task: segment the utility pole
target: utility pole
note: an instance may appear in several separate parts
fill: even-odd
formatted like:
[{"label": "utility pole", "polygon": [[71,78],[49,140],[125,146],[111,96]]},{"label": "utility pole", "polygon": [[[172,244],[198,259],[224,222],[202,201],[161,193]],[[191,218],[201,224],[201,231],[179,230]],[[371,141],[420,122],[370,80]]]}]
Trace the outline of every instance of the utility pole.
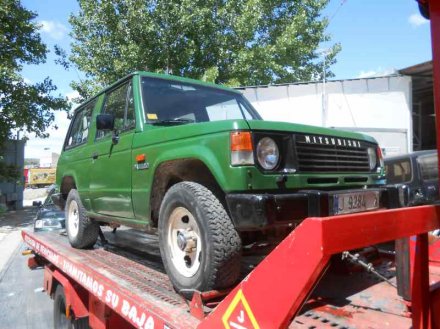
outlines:
[{"label": "utility pole", "polygon": [[323,50],[318,50],[318,55],[319,55],[323,56],[323,70],[322,89],[322,93],[321,108],[322,106],[321,113],[322,120],[321,125],[324,127],[328,126],[327,125],[327,103],[326,82],[326,57],[331,51],[331,49],[321,49]]},{"label": "utility pole", "polygon": [[327,119],[326,92],[326,52],[324,52],[323,63],[323,72],[322,91],[322,126],[325,127],[326,127]]}]

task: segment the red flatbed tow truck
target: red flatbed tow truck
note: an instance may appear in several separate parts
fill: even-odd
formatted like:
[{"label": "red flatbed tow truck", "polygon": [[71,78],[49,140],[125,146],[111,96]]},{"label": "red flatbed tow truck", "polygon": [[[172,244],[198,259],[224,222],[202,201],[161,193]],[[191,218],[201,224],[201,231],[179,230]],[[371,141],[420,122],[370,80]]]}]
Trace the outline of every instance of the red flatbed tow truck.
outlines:
[{"label": "red flatbed tow truck", "polygon": [[[333,217],[308,218],[287,237],[230,291],[196,292],[189,302],[175,292],[167,276],[153,266],[147,266],[107,248],[80,250],[71,248],[66,238],[58,234],[48,232],[44,233],[22,232],[24,241],[29,245],[32,255],[27,261],[30,268],[44,267],[44,290],[55,299],[54,310],[58,327],[93,328],[216,328],[239,329],[274,328],[440,328],[440,240],[426,233],[440,227],[440,204],[416,207],[385,210]],[[418,0],[430,14],[432,37],[438,151],[440,140],[440,0]],[[396,248],[388,249],[382,243],[396,240]]]}]

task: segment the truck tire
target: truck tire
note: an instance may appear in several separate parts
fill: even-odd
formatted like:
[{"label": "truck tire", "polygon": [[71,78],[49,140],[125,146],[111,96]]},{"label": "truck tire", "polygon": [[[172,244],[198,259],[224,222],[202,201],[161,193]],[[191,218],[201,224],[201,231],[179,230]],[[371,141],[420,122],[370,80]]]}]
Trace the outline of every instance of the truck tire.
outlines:
[{"label": "truck tire", "polygon": [[58,285],[55,292],[54,299],[54,309],[53,313],[54,327],[56,329],[89,329],[89,323],[88,318],[74,319],[68,319],[66,316],[66,300],[64,292],[64,289],[62,285]]},{"label": "truck tire", "polygon": [[76,189],[71,189],[68,195],[66,202],[65,211],[66,223],[65,225],[69,241],[72,247],[81,249],[90,248],[96,243],[99,232],[99,224],[89,218],[86,214],[86,210],[83,206],[78,193]]},{"label": "truck tire", "polygon": [[205,291],[230,287],[236,282],[240,274],[241,252],[241,239],[223,206],[210,190],[200,184],[185,181],[175,184],[166,192],[160,208],[159,217],[159,242],[161,254],[166,271],[176,290],[187,298],[191,298],[194,290]]}]

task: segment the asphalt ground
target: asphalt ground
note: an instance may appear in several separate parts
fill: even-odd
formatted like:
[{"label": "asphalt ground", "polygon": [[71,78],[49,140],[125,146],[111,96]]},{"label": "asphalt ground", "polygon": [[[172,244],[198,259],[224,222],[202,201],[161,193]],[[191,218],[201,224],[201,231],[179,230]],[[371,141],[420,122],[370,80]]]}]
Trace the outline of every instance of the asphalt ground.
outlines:
[{"label": "asphalt ground", "polygon": [[[23,256],[21,252],[26,249],[26,245],[22,242],[21,229],[31,229],[37,208],[27,207],[19,211],[11,211],[0,215],[0,329],[16,328],[21,329],[42,329],[53,328],[53,302],[43,290],[43,269],[30,270],[27,266],[27,256]],[[142,232],[123,227],[114,234],[110,228],[102,228],[109,243],[105,247],[108,251],[113,252],[160,271],[165,272],[161,261],[157,238],[156,234],[146,234]],[[101,247],[98,239],[97,247]]]},{"label": "asphalt ground", "polygon": [[21,237],[21,229],[31,227],[33,218],[35,215],[35,208],[25,208],[24,210],[7,212],[7,213],[0,215],[0,329],[14,328],[19,329],[28,329],[32,328],[39,329],[53,328],[52,313],[52,301],[43,290],[43,269],[31,271],[27,266],[27,261],[26,257],[21,255],[21,251],[26,249]]}]

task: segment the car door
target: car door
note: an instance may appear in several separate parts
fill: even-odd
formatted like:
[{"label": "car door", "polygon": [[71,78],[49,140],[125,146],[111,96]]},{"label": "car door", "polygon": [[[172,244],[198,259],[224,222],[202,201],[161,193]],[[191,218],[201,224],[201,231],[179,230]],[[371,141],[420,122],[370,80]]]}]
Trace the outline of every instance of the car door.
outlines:
[{"label": "car door", "polygon": [[97,131],[93,150],[90,161],[92,162],[90,184],[91,200],[93,212],[104,215],[125,218],[134,218],[132,200],[131,196],[132,190],[132,162],[131,155],[132,143],[135,131],[135,119],[132,86],[131,80],[122,83],[106,92],[101,112],[107,114],[113,114],[115,121],[115,131]]},{"label": "car door", "polygon": [[[90,136],[93,130],[91,126],[92,113],[97,103],[97,97],[84,105],[77,109],[73,118],[66,138],[64,144],[62,156],[57,166],[64,176],[75,176],[75,183],[84,204],[89,205],[90,189],[89,191],[90,167],[90,159],[89,155],[91,154],[93,145],[92,145],[94,137]],[[85,207],[89,210],[88,206]]]}]

